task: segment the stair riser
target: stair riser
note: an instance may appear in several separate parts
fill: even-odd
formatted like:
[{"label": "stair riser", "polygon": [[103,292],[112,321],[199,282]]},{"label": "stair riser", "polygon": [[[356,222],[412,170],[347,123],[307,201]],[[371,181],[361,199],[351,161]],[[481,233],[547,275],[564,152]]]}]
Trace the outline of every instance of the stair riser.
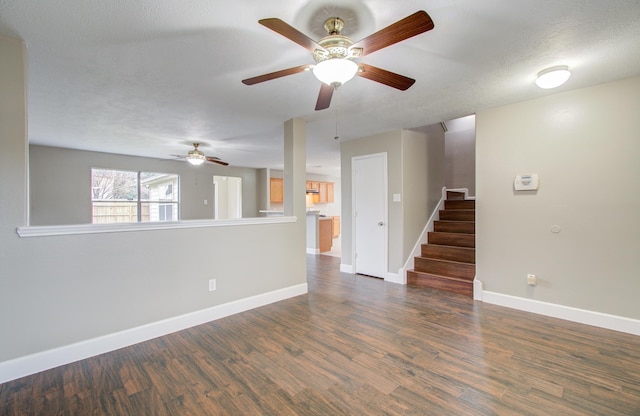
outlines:
[{"label": "stair riser", "polygon": [[463,279],[473,280],[475,276],[475,265],[466,263],[454,263],[421,257],[416,257],[414,260],[414,268],[416,271]]},{"label": "stair riser", "polygon": [[459,294],[467,296],[471,298],[473,297],[473,282],[467,281],[459,281],[440,277],[413,271],[407,271],[407,285],[412,286],[426,287]]},{"label": "stair riser", "polygon": [[439,220],[465,221],[475,221],[475,210],[439,210]]},{"label": "stair riser", "polygon": [[475,235],[473,234],[447,233],[439,232],[428,232],[428,242],[431,244],[445,245],[450,246],[464,247],[475,248]]},{"label": "stair riser", "polygon": [[430,244],[423,244],[421,248],[421,257],[454,261],[475,264],[475,249],[458,247],[436,245]]},{"label": "stair riser", "polygon": [[444,202],[444,206],[446,210],[447,210],[454,209],[452,210],[461,209],[471,209],[471,210],[475,209],[475,200],[445,200]]},{"label": "stair riser", "polygon": [[474,234],[475,232],[475,222],[465,222],[443,221],[434,221],[434,232],[440,232],[457,233]]},{"label": "stair riser", "polygon": [[465,198],[465,194],[461,192],[447,191],[446,199],[449,200],[464,200]]}]

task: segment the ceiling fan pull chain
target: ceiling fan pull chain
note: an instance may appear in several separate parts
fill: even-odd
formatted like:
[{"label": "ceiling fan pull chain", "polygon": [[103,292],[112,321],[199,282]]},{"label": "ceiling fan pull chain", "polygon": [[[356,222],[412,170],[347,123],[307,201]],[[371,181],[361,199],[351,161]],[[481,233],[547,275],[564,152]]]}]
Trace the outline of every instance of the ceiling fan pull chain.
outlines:
[{"label": "ceiling fan pull chain", "polygon": [[338,98],[338,93],[337,95],[338,88],[335,88],[336,97],[335,116],[335,133],[334,140],[339,140],[338,129],[338,115],[340,104],[340,102]]}]

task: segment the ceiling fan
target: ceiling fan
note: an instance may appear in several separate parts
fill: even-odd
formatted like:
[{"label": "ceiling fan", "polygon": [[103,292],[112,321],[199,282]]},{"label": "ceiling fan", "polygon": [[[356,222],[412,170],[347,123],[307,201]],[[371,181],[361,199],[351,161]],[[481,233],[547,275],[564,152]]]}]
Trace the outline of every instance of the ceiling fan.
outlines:
[{"label": "ceiling fan", "polygon": [[252,85],[266,81],[311,70],[322,83],[316,105],[315,110],[321,110],[329,107],[334,90],[357,75],[403,91],[412,86],[416,80],[374,66],[356,62],[357,59],[391,45],[425,32],[434,28],[434,23],[428,14],[421,10],[382,29],[355,43],[348,37],[340,34],[344,26],[343,20],[338,17],[331,17],[325,21],[324,27],[327,31],[328,35],[316,42],[285,22],[277,18],[268,18],[259,20],[260,24],[280,34],[312,52],[316,65],[308,64],[282,70],[246,79],[241,82],[247,85]]},{"label": "ceiling fan", "polygon": [[181,159],[185,159],[192,165],[197,166],[202,164],[206,161],[224,166],[228,166],[230,164],[216,157],[206,156],[203,152],[198,149],[200,143],[193,143],[194,148],[187,153],[187,155],[172,155]]}]

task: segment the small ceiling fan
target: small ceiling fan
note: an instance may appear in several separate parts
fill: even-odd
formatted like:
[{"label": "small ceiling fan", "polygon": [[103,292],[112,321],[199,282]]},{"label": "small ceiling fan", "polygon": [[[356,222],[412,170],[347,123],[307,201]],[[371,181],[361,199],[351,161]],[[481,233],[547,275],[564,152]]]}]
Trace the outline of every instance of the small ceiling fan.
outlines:
[{"label": "small ceiling fan", "polygon": [[344,26],[343,20],[338,17],[331,17],[325,21],[324,27],[327,31],[328,35],[316,42],[285,22],[277,18],[260,19],[259,23],[300,45],[313,53],[316,65],[308,64],[286,69],[242,80],[245,85],[252,85],[266,81],[311,70],[322,83],[316,105],[315,110],[321,110],[329,107],[334,89],[348,81],[356,75],[404,91],[414,84],[416,80],[374,66],[356,62],[357,59],[394,44],[430,30],[434,28],[434,23],[428,14],[424,11],[419,11],[390,25],[355,43],[348,37],[340,34]]},{"label": "small ceiling fan", "polygon": [[202,164],[206,161],[224,166],[228,166],[230,164],[216,157],[206,156],[203,152],[198,149],[200,143],[193,143],[194,148],[187,153],[187,155],[171,155],[181,159],[185,159],[192,165],[197,166]]}]

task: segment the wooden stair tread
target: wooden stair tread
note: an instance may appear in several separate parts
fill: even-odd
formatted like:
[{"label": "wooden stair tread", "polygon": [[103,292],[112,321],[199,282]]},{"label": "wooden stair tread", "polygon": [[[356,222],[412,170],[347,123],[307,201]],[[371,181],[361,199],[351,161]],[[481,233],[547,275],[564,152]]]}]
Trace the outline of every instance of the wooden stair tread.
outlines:
[{"label": "wooden stair tread", "polygon": [[465,194],[462,192],[451,191],[447,191],[446,194],[446,200],[465,200]]},{"label": "wooden stair tread", "polygon": [[426,273],[413,270],[409,270],[407,273],[407,285],[411,287],[429,288],[459,294],[468,297],[473,297],[473,281]]},{"label": "wooden stair tread", "polygon": [[473,283],[473,279],[462,278],[458,277],[449,276],[433,273],[418,271],[418,270],[413,269],[407,271],[410,272],[418,274],[422,276],[426,276],[444,279],[461,282],[468,283]]},{"label": "wooden stair tread", "polygon": [[[464,250],[475,251],[475,248],[471,247],[442,244],[430,243],[425,243],[421,245],[423,246],[427,246],[428,245],[446,248],[451,248],[460,249]],[[463,233],[450,233],[456,235],[462,234]]]},{"label": "wooden stair tread", "polygon": [[475,211],[475,200],[445,200],[444,203],[444,207],[446,210],[465,209],[474,209]]},{"label": "wooden stair tread", "polygon": [[465,210],[459,209],[461,210],[440,210],[439,215],[439,220],[449,221],[463,221],[467,222],[471,221],[475,222],[475,210]]},{"label": "wooden stair tread", "polygon": [[475,264],[441,259],[421,257],[414,257],[414,270],[433,274],[450,276],[451,277],[458,277],[464,279],[473,279],[475,276]]},{"label": "wooden stair tread", "polygon": [[439,231],[435,232],[428,232],[428,241],[432,244],[450,245],[454,245],[458,247],[464,247],[475,248],[475,234],[444,232]]},{"label": "wooden stair tread", "polygon": [[475,264],[475,248],[471,247],[450,245],[436,244],[428,243],[430,244],[422,244],[420,252],[420,257],[435,259],[440,259],[463,262],[464,263]]},{"label": "wooden stair tread", "polygon": [[456,233],[475,234],[475,221],[454,221],[448,220],[446,221],[438,220],[434,222],[434,232],[449,232]]},{"label": "wooden stair tread", "polygon": [[475,264],[473,263],[458,261],[446,259],[430,257],[418,256],[414,259],[417,260],[421,260],[421,259],[443,263],[444,263],[450,266],[455,266],[459,265],[463,267],[472,266],[475,268]]},{"label": "wooden stair tread", "polygon": [[[443,223],[448,225],[460,223],[461,222],[466,224],[471,223],[471,224],[475,224],[475,222],[473,221],[433,221],[436,222]],[[475,235],[475,233],[455,233],[444,231],[433,231],[434,233],[451,234],[468,234]]]}]

